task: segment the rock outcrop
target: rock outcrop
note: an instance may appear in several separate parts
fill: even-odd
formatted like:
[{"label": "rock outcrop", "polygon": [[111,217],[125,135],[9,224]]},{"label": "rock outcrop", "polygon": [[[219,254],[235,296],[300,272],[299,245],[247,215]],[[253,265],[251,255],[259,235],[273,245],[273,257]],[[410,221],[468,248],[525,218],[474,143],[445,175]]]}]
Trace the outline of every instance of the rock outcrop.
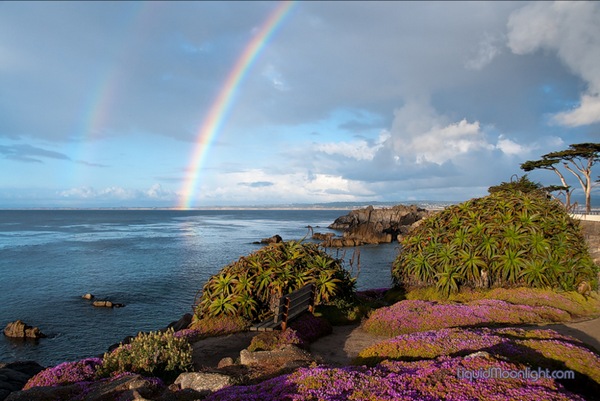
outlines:
[{"label": "rock outcrop", "polygon": [[240,352],[240,364],[245,365],[256,365],[275,364],[283,368],[289,368],[294,367],[307,366],[315,361],[314,357],[308,352],[294,345],[287,345],[282,348],[270,351],[258,351],[252,352],[245,349]]},{"label": "rock outcrop", "polygon": [[20,391],[29,379],[44,369],[45,368],[33,361],[22,361],[24,362],[2,363],[0,365],[0,401],[5,400],[8,395],[12,392]]},{"label": "rock outcrop", "polygon": [[366,244],[390,243],[394,240],[398,240],[404,235],[410,231],[412,225],[416,223],[425,217],[429,216],[431,212],[413,205],[409,206],[401,205],[397,205],[390,208],[380,208],[376,209],[371,206],[361,209],[354,210],[345,215],[338,218],[329,226],[330,229],[343,230],[343,237],[331,237],[323,242],[323,246],[332,247],[355,246]]},{"label": "rock outcrop", "polygon": [[47,336],[41,332],[39,328],[30,326],[20,320],[16,320],[18,321],[8,323],[4,330],[4,335],[8,337],[15,338],[31,338],[33,339],[44,338]]},{"label": "rock outcrop", "polygon": [[131,400],[157,399],[163,390],[162,385],[150,379],[137,375],[127,375],[122,377],[88,383],[84,386],[78,383],[67,385],[48,387],[34,387],[28,390],[13,392],[8,395],[5,401],[30,401],[55,400],[64,401],[76,399],[84,399],[88,401]]},{"label": "rock outcrop", "polygon": [[188,372],[180,374],[175,381],[175,385],[178,385],[180,389],[184,390],[186,389],[190,389],[204,396],[228,386],[239,384],[237,380],[231,376],[219,373],[203,372]]},{"label": "rock outcrop", "polygon": [[268,244],[279,243],[283,241],[282,237],[279,235],[277,234],[273,236],[268,238],[264,238],[259,241],[253,242],[256,244]]}]

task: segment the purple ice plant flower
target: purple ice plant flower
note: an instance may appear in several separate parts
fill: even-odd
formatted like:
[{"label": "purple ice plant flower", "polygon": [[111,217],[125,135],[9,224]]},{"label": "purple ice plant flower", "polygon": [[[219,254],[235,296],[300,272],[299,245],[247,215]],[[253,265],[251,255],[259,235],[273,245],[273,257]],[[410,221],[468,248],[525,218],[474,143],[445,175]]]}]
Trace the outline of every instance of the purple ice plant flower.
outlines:
[{"label": "purple ice plant flower", "polygon": [[55,386],[80,382],[93,381],[96,377],[96,368],[102,364],[102,359],[98,358],[88,358],[79,361],[71,362],[65,362],[50,368],[46,369],[29,379],[22,390],[26,390],[34,387]]},{"label": "purple ice plant flower", "polygon": [[509,379],[466,380],[456,374],[462,370],[474,371],[497,368],[507,371],[521,369],[520,365],[492,358],[475,358],[467,360],[460,357],[442,357],[435,360],[408,362],[389,361],[373,367],[351,367],[337,368],[321,367],[300,369],[289,375],[281,376],[252,386],[232,386],[211,394],[206,400],[213,401],[254,400],[258,401],[285,400],[293,401],[306,400],[332,401],[351,400],[403,401],[424,400],[437,400],[460,401],[466,400],[503,401],[514,399],[525,401],[550,400],[563,401],[572,400],[583,401],[582,397],[565,390],[563,386],[552,379],[541,378],[533,384],[525,379]]},{"label": "purple ice plant flower", "polygon": [[417,300],[405,300],[388,307],[381,308],[374,311],[364,325],[365,330],[371,333],[390,336],[451,327],[459,327],[489,324],[508,324],[539,323],[547,321],[565,321],[571,317],[568,313],[559,309],[546,306],[515,305],[504,301],[491,299],[482,299],[467,304],[447,303],[441,303]]}]

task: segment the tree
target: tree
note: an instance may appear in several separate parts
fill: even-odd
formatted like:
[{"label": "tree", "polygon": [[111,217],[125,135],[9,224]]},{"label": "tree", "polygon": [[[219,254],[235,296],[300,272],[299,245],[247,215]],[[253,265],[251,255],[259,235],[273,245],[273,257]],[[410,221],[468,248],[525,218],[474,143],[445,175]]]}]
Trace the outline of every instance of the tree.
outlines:
[{"label": "tree", "polygon": [[565,200],[564,204],[567,210],[571,210],[571,196],[573,189],[568,185],[564,176],[561,172],[554,166],[559,163],[561,159],[540,159],[542,160],[531,161],[527,161],[521,164],[520,168],[527,172],[531,171],[535,169],[543,169],[552,171],[558,176],[563,186],[549,186],[544,188],[549,192],[559,191],[560,194],[564,192]]},{"label": "tree", "polygon": [[600,160],[600,143],[583,143],[579,144],[572,144],[565,150],[553,152],[543,155],[541,160],[535,161],[528,161],[520,165],[524,171],[530,171],[534,169],[545,169],[554,171],[561,180],[563,187],[552,187],[564,190],[566,193],[566,199],[565,206],[570,207],[570,198],[572,190],[567,184],[562,173],[554,166],[562,162],[563,167],[577,178],[585,194],[586,212],[591,212],[591,191],[593,184],[591,177],[591,170],[594,164]]}]

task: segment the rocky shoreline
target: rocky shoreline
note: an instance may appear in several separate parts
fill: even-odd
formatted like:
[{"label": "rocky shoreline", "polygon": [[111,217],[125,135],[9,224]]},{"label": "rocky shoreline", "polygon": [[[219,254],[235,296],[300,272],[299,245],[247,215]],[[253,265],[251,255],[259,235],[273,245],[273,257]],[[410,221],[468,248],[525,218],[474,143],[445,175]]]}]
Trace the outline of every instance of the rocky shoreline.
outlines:
[{"label": "rocky shoreline", "polygon": [[336,219],[328,228],[342,231],[342,237],[337,237],[331,233],[313,233],[313,239],[322,240],[322,245],[326,247],[351,247],[370,244],[390,243],[394,241],[399,241],[421,220],[430,216],[432,212],[414,205],[407,206],[403,205],[397,205],[390,208],[376,208],[369,206],[365,208],[353,210],[347,214]]}]

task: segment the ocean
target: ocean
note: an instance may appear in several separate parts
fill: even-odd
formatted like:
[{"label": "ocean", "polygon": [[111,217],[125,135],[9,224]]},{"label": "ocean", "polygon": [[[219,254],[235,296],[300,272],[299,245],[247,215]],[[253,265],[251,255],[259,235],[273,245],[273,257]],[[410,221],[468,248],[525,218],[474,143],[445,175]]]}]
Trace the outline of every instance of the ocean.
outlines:
[{"label": "ocean", "polygon": [[[191,311],[196,294],[211,275],[216,273],[226,265],[260,248],[255,242],[278,233],[285,240],[299,240],[307,235],[309,224],[317,232],[331,232],[327,226],[349,210],[205,210],[191,211],[157,210],[0,210],[0,327],[18,319],[39,328],[49,337],[38,341],[13,340],[0,335],[0,362],[34,360],[45,366],[102,354],[109,346],[141,331],[158,330]],[[398,250],[398,243],[360,247],[360,270],[357,282],[357,289],[388,287],[391,281],[390,269]],[[97,298],[125,304],[123,308],[95,308],[81,296],[87,293],[93,293]],[[352,255],[353,247],[341,251],[331,250],[334,256],[349,260]]]}]

